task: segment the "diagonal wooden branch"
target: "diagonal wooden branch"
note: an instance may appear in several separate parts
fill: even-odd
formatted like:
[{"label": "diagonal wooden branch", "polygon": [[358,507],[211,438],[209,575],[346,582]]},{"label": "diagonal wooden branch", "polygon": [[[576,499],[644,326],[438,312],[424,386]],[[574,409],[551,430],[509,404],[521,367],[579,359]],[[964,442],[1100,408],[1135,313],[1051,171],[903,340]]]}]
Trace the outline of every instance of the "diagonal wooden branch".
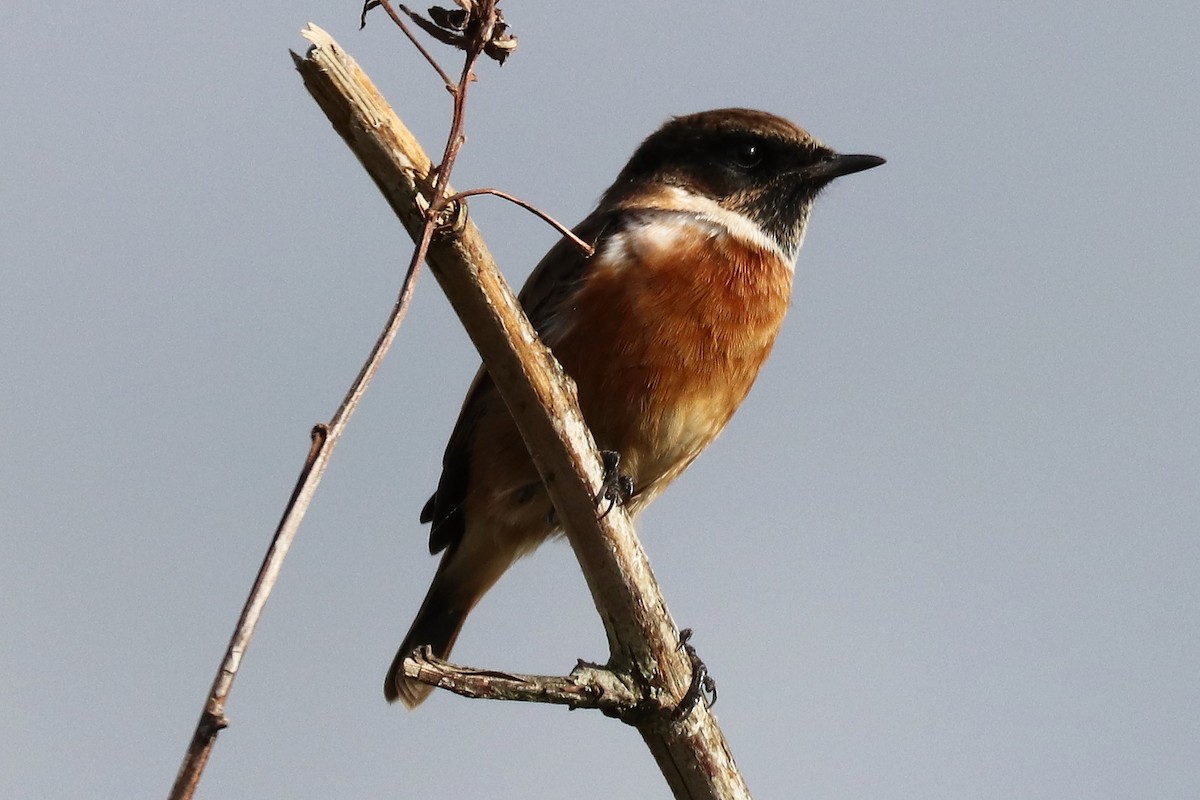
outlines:
[{"label": "diagonal wooden branch", "polygon": [[[627,675],[661,712],[642,715],[635,723],[677,798],[749,798],[749,794],[713,715],[702,702],[680,721],[670,714],[688,691],[691,663],[679,646],[679,636],[627,514],[620,509],[599,517],[593,487],[601,486],[602,464],[578,408],[573,385],[538,339],[472,222],[463,219],[460,227],[431,241],[426,260],[480,353],[524,437],[580,563],[610,641],[610,670]],[[431,161],[361,69],[324,31],[310,25],[303,35],[314,45],[295,63],[307,87],[411,234],[417,237],[430,203]]]}]

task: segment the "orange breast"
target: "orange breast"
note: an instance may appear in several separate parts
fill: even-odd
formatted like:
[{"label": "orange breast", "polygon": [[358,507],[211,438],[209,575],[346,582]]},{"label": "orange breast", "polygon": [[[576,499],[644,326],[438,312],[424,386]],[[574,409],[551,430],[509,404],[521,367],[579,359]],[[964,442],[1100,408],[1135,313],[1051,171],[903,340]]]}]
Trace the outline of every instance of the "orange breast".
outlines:
[{"label": "orange breast", "polygon": [[622,457],[621,471],[631,475],[642,499],[647,500],[681,472],[721,430],[749,390],[773,344],[790,300],[792,270],[776,255],[685,215],[670,215],[652,225],[617,234],[599,254],[575,300],[570,327],[552,349],[577,383],[583,412],[601,447],[618,451]]}]

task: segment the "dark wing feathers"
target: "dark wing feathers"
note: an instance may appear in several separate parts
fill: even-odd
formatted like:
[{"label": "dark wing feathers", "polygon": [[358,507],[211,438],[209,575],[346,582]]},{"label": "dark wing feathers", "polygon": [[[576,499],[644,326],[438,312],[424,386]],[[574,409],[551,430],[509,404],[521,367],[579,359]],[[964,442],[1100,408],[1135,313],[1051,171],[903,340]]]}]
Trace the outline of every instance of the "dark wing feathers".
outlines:
[{"label": "dark wing feathers", "polygon": [[[477,405],[495,390],[489,374],[481,367],[469,389],[443,457],[443,467],[437,488],[420,512],[421,523],[432,523],[429,544],[431,555],[453,547],[461,540],[465,530],[464,504],[469,480],[471,440]],[[568,298],[573,294],[586,273],[590,260],[574,243],[564,238],[552,248],[533,270],[519,296],[522,306],[534,327],[548,345],[553,346],[562,311],[569,309]],[[598,248],[601,237],[607,234],[612,215],[594,213],[574,229],[575,234]]]},{"label": "dark wing feathers", "polygon": [[[573,242],[563,237],[552,247],[531,273],[520,293],[519,298],[523,309],[542,340],[552,348],[556,341],[555,330],[563,312],[569,310],[570,304],[563,301],[576,292],[590,265],[590,258]],[[575,235],[598,251],[602,237],[611,233],[612,214],[593,213],[573,230]]]},{"label": "dark wing feathers", "polygon": [[436,490],[423,507],[420,516],[421,523],[432,523],[429,541],[430,554],[435,554],[457,543],[462,537],[465,524],[463,507],[467,487],[470,439],[475,415],[471,409],[490,389],[491,379],[481,368],[469,391],[443,456],[443,467]]}]

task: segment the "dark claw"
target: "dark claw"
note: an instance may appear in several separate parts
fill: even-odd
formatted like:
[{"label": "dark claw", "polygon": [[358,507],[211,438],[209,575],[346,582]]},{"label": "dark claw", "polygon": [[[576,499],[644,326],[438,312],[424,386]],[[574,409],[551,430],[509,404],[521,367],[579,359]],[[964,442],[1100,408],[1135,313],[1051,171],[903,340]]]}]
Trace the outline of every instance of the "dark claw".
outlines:
[{"label": "dark claw", "polygon": [[600,488],[597,494],[597,507],[606,501],[608,503],[601,515],[601,519],[608,515],[616,504],[625,504],[634,494],[634,484],[631,477],[619,473],[620,456],[618,452],[610,450],[601,451],[601,455],[604,473]]},{"label": "dark claw", "polygon": [[672,713],[672,722],[679,722],[687,717],[701,700],[705,701],[706,708],[712,708],[717,699],[717,690],[715,681],[709,674],[706,666],[697,653],[696,648],[689,643],[694,631],[686,627],[679,632],[679,648],[687,653],[692,669],[692,675],[689,687],[679,704]]}]

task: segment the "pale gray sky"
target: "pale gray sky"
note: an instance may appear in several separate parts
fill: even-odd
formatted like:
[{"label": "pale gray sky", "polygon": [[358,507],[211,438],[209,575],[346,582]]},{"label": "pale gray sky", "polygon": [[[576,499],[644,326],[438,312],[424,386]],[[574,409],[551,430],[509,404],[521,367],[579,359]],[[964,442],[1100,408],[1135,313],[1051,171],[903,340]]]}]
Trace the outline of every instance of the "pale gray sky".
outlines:
[{"label": "pale gray sky", "polygon": [[[572,222],[584,216],[638,142],[669,115],[734,104],[762,108],[796,120],[836,148],[887,156],[887,167],[841,181],[820,200],[800,262],[793,311],[757,387],[722,439],[641,518],[640,530],[677,621],[689,627],[721,690],[717,713],[750,785],[761,798],[1192,798],[1200,796],[1200,418],[1198,6],[1194,5],[885,3],[510,3],[506,10],[522,45],[506,67],[481,69],[456,186],[499,185]],[[427,145],[441,147],[449,97],[381,14],[360,34],[353,3],[134,3],[10,6],[2,28],[0,239],[3,245],[0,520],[5,552],[0,562],[0,796],[14,798],[164,797],[235,618],[303,456],[311,424],[330,416],[390,307],[410,245],[376,191],[300,85],[287,54],[309,19],[327,28],[356,56]],[[664,785],[635,731],[597,714],[435,697],[415,714],[384,705],[380,681],[435,568],[416,518],[477,359],[428,275],[397,345],[339,449],[249,651],[200,798],[666,797]],[[518,565],[468,622],[455,657],[480,666],[549,673],[605,657],[603,632],[566,544],[555,543]],[[535,219],[496,200],[471,206],[508,276],[518,284],[555,237]]]}]

